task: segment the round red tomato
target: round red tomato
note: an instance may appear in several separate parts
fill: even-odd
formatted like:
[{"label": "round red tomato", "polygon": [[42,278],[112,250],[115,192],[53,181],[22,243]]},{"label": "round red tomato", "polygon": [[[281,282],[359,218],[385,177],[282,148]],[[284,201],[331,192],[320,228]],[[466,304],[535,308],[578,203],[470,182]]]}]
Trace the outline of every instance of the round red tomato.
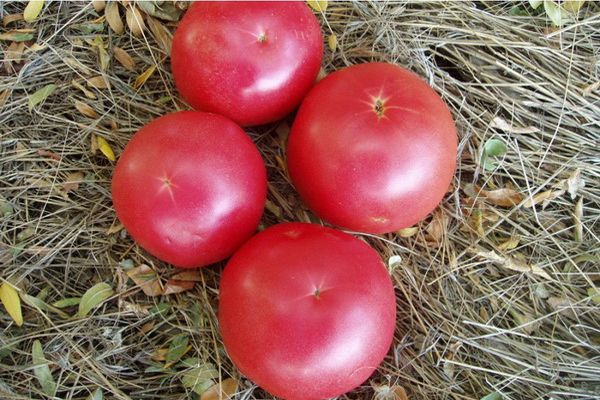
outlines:
[{"label": "round red tomato", "polygon": [[314,82],[319,70],[322,57],[322,35],[318,21],[304,2],[198,2],[191,5],[175,33],[171,57],[173,74],[177,88],[185,100],[197,109],[222,114],[242,125],[255,125],[267,123],[281,118],[293,110],[299,104]]},{"label": "round red tomato", "polygon": [[229,256],[255,232],[262,214],[266,196],[266,170],[260,154],[252,141],[238,125],[222,116],[194,111],[184,111],[166,115],[153,121],[138,131],[127,145],[117,164],[112,181],[113,204],[119,219],[139,245],[155,256],[178,267],[200,267],[219,261]]},{"label": "round red tomato", "polygon": [[345,68],[329,75],[313,88],[302,103],[293,125],[288,142],[287,159],[291,179],[306,204],[320,217],[336,225],[354,230],[372,233],[384,233],[410,226],[422,219],[438,205],[448,188],[454,173],[457,145],[457,134],[452,115],[443,101],[428,85],[415,74],[395,65],[383,63],[366,63]]},{"label": "round red tomato", "polygon": [[331,398],[351,390],[365,381],[382,361],[391,344],[395,327],[395,296],[391,279],[377,252],[362,241],[343,232],[313,224],[297,223],[285,223],[268,228],[252,238],[236,252],[225,267],[220,286],[219,323],[225,347],[231,359],[243,374],[274,395],[290,400],[306,400]]}]

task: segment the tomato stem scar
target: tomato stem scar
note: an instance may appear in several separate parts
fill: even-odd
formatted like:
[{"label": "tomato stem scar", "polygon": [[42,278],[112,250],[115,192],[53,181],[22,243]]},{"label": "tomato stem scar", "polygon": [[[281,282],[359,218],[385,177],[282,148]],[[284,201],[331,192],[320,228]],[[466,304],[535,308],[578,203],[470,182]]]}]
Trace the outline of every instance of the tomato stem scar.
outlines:
[{"label": "tomato stem scar", "polygon": [[316,288],[313,293],[313,294],[316,299],[320,299],[321,291],[319,288]]},{"label": "tomato stem scar", "polygon": [[261,32],[257,38],[258,42],[263,43],[267,41],[267,38],[266,33],[263,32],[262,34]]},{"label": "tomato stem scar", "polygon": [[380,99],[379,98],[375,100],[375,103],[373,109],[379,118],[382,118],[384,115],[385,108],[384,106],[384,102]]}]

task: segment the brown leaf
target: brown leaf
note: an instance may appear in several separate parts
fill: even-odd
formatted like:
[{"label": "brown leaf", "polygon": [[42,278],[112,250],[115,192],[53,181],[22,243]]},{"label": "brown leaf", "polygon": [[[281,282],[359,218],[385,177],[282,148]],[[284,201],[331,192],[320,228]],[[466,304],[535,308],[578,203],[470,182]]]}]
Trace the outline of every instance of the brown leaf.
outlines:
[{"label": "brown leaf", "polygon": [[447,215],[441,210],[436,210],[433,215],[432,220],[428,225],[425,230],[428,240],[438,244],[442,241],[445,232],[446,232],[449,219]]},{"label": "brown leaf", "polygon": [[221,382],[214,385],[209,388],[201,395],[200,400],[224,400],[233,398],[233,396],[238,390],[238,381],[232,378],[227,378]]},{"label": "brown leaf", "polygon": [[148,27],[158,45],[164,50],[167,55],[170,55],[171,51],[173,36],[169,30],[158,20],[150,16],[147,16]]},{"label": "brown leaf", "polygon": [[91,99],[95,99],[97,98],[95,94],[83,86],[82,84],[75,80],[72,80],[71,85],[80,90],[87,98]]},{"label": "brown leaf", "polygon": [[61,156],[54,152],[43,149],[38,149],[40,150],[37,150],[38,155],[42,156],[43,157],[48,157],[53,159],[57,161],[59,161],[61,160]]},{"label": "brown leaf", "polygon": [[7,89],[0,92],[0,107],[4,106],[4,105],[10,96],[11,92]]},{"label": "brown leaf", "polygon": [[11,72],[12,68],[12,62],[17,64],[21,62],[24,49],[25,49],[25,42],[12,42],[8,47],[5,52],[4,62],[4,66],[7,72]]},{"label": "brown leaf", "polygon": [[115,58],[126,70],[130,71],[134,71],[135,69],[135,62],[131,56],[123,49],[119,47],[115,46],[113,48],[113,53]]},{"label": "brown leaf", "polygon": [[91,87],[98,89],[105,89],[110,87],[110,86],[109,82],[101,75],[100,75],[93,77],[86,80],[88,86]]},{"label": "brown leaf", "polygon": [[130,4],[127,8],[126,13],[126,21],[129,28],[132,32],[135,37],[141,37],[145,28],[145,24],[142,15],[138,9],[135,5]]},{"label": "brown leaf", "polygon": [[106,6],[104,12],[105,17],[107,22],[110,27],[115,33],[119,35],[123,33],[125,29],[119,11],[119,7],[117,1],[110,1]]},{"label": "brown leaf", "polygon": [[529,208],[530,208],[542,202],[542,208],[544,208],[553,200],[561,196],[565,193],[565,190],[546,190],[546,191],[539,193],[532,198],[528,198],[524,201],[523,206]]},{"label": "brown leaf", "polygon": [[78,111],[85,116],[95,119],[99,118],[99,116],[96,112],[91,106],[87,104],[77,100],[75,103],[75,106]]},{"label": "brown leaf", "polygon": [[167,348],[159,348],[161,349],[157,349],[151,356],[151,359],[155,361],[165,361],[169,349]]},{"label": "brown leaf", "polygon": [[527,273],[531,273],[542,277],[549,280],[553,279],[543,270],[539,267],[530,265],[525,263],[521,261],[516,258],[510,257],[505,257],[500,255],[493,251],[480,251],[475,254],[481,257],[494,264],[508,269],[514,271]]},{"label": "brown leaf", "polygon": [[92,4],[96,12],[98,12],[98,13],[104,10],[106,6],[106,2],[103,0],[92,0]]},{"label": "brown leaf", "polygon": [[146,265],[143,264],[138,267],[132,269],[126,272],[127,276],[135,282],[143,291],[147,296],[157,296],[163,294],[163,289],[157,274],[153,269]]},{"label": "brown leaf", "polygon": [[200,282],[203,280],[200,271],[197,269],[191,269],[185,271],[179,272],[170,277],[171,280],[192,281],[190,282]]},{"label": "brown leaf", "polygon": [[523,199],[523,195],[513,189],[509,188],[503,188],[490,191],[481,190],[480,192],[483,197],[489,202],[495,205],[503,207],[511,207],[516,205],[520,203]]},{"label": "brown leaf", "polygon": [[169,279],[164,286],[164,290],[163,294],[166,295],[180,293],[190,290],[195,286],[195,282],[189,281]]},{"label": "brown leaf", "polygon": [[3,17],[3,26],[5,27],[11,23],[14,22],[23,20],[24,16],[23,17],[23,13],[18,13],[16,14],[8,14]]},{"label": "brown leaf", "polygon": [[156,65],[152,65],[148,68],[141,74],[137,77],[133,85],[133,88],[136,89],[140,88],[149,78],[155,71],[156,69]]},{"label": "brown leaf", "polygon": [[532,126],[523,127],[519,127],[513,126],[500,117],[495,117],[492,121],[490,125],[495,128],[497,128],[510,133],[522,134],[533,133],[539,132],[539,128]]},{"label": "brown leaf", "polygon": [[83,180],[85,175],[81,172],[74,172],[69,174],[68,174],[64,184],[63,183],[63,188],[66,193],[73,191],[78,189],[80,184]]}]

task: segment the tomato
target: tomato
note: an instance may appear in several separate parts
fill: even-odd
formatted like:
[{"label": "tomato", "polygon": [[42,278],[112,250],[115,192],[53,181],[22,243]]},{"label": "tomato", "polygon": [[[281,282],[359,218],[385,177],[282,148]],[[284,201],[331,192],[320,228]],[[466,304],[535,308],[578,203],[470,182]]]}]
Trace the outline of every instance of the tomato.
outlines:
[{"label": "tomato", "polygon": [[304,2],[198,2],[191,5],[175,33],[171,54],[173,74],[177,88],[185,100],[198,110],[214,112],[228,117],[242,125],[257,125],[280,119],[297,107],[314,82],[319,71],[322,58],[322,35],[318,21]]},{"label": "tomato", "polygon": [[343,232],[313,224],[297,223],[284,223],[268,228],[252,238],[235,253],[226,266],[222,275],[218,316],[223,341],[230,358],[243,374],[274,395],[290,400],[299,399],[305,400],[331,398],[351,390],[366,380],[382,361],[391,344],[395,327],[395,296],[392,282],[377,252],[362,241]]},{"label": "tomato", "polygon": [[441,98],[422,80],[415,74],[395,65],[383,63],[366,63],[345,68],[331,74],[319,82],[306,97],[297,114],[288,140],[287,159],[291,179],[305,203],[320,217],[336,225],[354,230],[372,233],[384,233],[410,226],[424,218],[439,204],[447,190],[454,174],[457,149],[457,133],[451,113]]},{"label": "tomato", "polygon": [[151,254],[178,267],[200,267],[222,260],[229,256],[255,232],[262,214],[266,197],[266,170],[260,154],[252,141],[238,125],[222,116],[194,111],[184,111],[166,115],[153,121],[138,131],[127,145],[117,164],[112,181],[113,204],[119,219],[132,237]]}]

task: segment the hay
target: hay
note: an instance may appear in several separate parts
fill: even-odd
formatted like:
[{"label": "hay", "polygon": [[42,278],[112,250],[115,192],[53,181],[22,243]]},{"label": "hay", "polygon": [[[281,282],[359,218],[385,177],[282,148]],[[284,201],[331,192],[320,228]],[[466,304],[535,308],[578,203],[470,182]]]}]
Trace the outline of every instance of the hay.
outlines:
[{"label": "hay", "polygon": [[[393,349],[372,379],[344,398],[394,398],[385,387],[402,386],[411,399],[560,399],[592,399],[600,394],[600,306],[592,288],[599,285],[600,145],[600,8],[588,1],[576,22],[554,30],[544,15],[520,4],[525,15],[511,16],[512,2],[333,3],[321,17],[325,34],[336,34],[338,49],[324,53],[325,71],[365,61],[380,60],[398,63],[420,74],[445,98],[454,113],[460,133],[458,168],[452,189],[436,214],[419,224],[415,235],[364,236],[386,258],[400,256],[390,267],[398,294],[398,323]],[[269,396],[239,376],[226,356],[217,332],[216,312],[220,266],[201,270],[201,280],[192,291],[163,298],[147,297],[123,274],[129,263],[154,265],[161,276],[168,276],[171,269],[140,250],[117,226],[108,188],[114,164],[90,147],[94,136],[105,137],[118,155],[136,129],[159,115],[186,107],[177,99],[162,42],[146,30],[144,36],[116,35],[105,27],[100,33],[84,34],[82,25],[97,18],[91,6],[65,2],[49,4],[35,27],[34,42],[45,47],[24,53],[22,63],[13,63],[0,75],[1,195],[0,278],[13,282],[30,296],[41,295],[48,304],[64,298],[78,297],[98,281],[109,282],[119,293],[84,319],[65,318],[56,312],[24,305],[25,326],[17,328],[3,311],[0,315],[0,394],[3,399],[44,398],[30,357],[33,340],[39,339],[58,387],[57,398],[83,399],[100,387],[108,399],[181,399],[192,392],[180,380],[191,369],[185,366],[163,370],[151,357],[175,335],[188,333],[191,350],[185,355],[216,366],[215,382],[228,377],[240,378],[239,399],[261,399]],[[250,130],[269,167],[269,202],[262,226],[290,220],[316,220],[300,203],[281,167],[289,119],[281,124]],[[89,44],[98,35],[111,55],[113,45],[123,48],[136,62],[135,72],[130,72],[113,58],[105,72],[101,71],[98,50]],[[483,146],[491,137],[503,140],[508,148],[489,171],[482,168]],[[30,113],[27,100],[33,92],[52,82],[58,88]],[[85,80],[100,74],[108,80],[111,89],[90,89]],[[137,77],[154,64],[157,69],[139,89],[133,89]],[[1,3],[2,16],[22,12],[24,4]],[[76,100],[89,105],[99,117],[85,116],[75,106]],[[87,94],[72,84],[73,80],[89,90]],[[79,185],[63,185],[75,177]],[[517,205],[500,206],[508,198]],[[4,62],[8,42],[2,42]],[[25,27],[21,21],[6,28]],[[63,309],[73,315],[77,307]]]}]

